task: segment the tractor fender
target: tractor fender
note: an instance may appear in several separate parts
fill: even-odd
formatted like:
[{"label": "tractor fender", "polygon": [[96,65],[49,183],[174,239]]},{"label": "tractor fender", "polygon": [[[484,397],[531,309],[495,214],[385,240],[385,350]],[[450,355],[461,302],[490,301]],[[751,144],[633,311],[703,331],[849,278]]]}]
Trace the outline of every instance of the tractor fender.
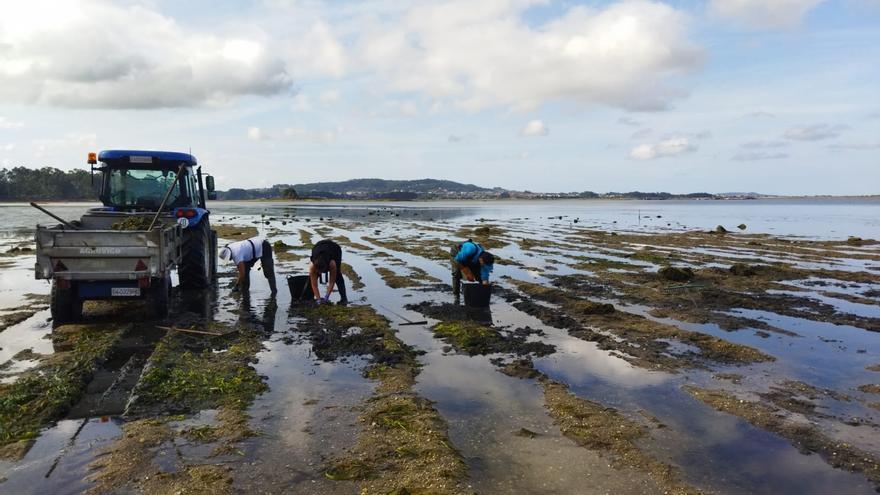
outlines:
[{"label": "tractor fender", "polygon": [[[175,208],[173,213],[175,218],[187,218],[188,224],[186,229],[191,229],[198,226],[204,218],[207,218],[209,214],[209,210],[201,208],[192,208],[186,207],[184,208]],[[196,213],[194,215],[188,218],[184,215],[178,213],[179,211],[188,212],[192,211]]]}]

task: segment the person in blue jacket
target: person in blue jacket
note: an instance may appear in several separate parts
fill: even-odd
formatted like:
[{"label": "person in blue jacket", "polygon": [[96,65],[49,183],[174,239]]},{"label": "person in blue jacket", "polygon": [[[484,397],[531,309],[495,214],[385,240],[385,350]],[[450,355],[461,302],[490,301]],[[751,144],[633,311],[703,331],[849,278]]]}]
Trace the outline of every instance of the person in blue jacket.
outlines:
[{"label": "person in blue jacket", "polygon": [[453,292],[456,302],[459,302],[461,281],[463,276],[467,281],[473,282],[478,281],[485,285],[489,285],[489,278],[494,266],[494,256],[477,243],[471,240],[468,240],[451,248],[452,263],[452,278]]}]

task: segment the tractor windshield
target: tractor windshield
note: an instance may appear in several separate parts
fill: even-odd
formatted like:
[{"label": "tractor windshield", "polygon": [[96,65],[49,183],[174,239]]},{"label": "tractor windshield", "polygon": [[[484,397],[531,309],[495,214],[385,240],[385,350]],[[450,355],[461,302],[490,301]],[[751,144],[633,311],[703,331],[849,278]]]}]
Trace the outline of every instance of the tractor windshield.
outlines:
[{"label": "tractor windshield", "polygon": [[105,205],[120,208],[154,211],[159,207],[166,192],[173,184],[177,183],[172,189],[165,207],[195,206],[196,191],[193,176],[186,168],[179,180],[176,171],[168,169],[163,170],[151,169],[113,168],[106,172],[105,177],[103,200]]}]

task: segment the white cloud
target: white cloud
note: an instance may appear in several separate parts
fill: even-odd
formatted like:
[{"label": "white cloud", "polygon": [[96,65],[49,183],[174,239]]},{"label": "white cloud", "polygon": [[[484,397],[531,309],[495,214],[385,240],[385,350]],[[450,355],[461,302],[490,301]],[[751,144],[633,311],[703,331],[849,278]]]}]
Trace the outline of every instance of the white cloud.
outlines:
[{"label": "white cloud", "polygon": [[384,119],[407,118],[418,116],[420,112],[419,106],[415,102],[408,100],[388,100],[381,103],[379,107],[369,111],[367,115],[371,118]]},{"label": "white cloud", "polygon": [[329,105],[334,104],[340,101],[341,97],[338,91],[334,90],[327,90],[320,93],[319,100],[323,103]]},{"label": "white cloud", "polygon": [[699,148],[686,137],[679,136],[670,138],[653,144],[644,144],[637,146],[630,151],[630,158],[638,160],[649,160],[658,158],[674,156],[696,151]]},{"label": "white cloud", "polygon": [[294,76],[300,77],[311,76],[318,76],[341,77],[347,73],[349,63],[346,49],[328,24],[318,21],[312,25],[307,33],[297,33],[283,44],[282,53],[284,53]]},{"label": "white cloud", "polygon": [[531,120],[524,126],[520,132],[520,136],[530,137],[543,136],[547,136],[549,133],[549,129],[546,125],[542,120]]},{"label": "white cloud", "polygon": [[843,125],[815,124],[807,126],[795,127],[790,129],[785,132],[784,137],[791,140],[808,141],[816,141],[838,137],[841,133],[850,127]]},{"label": "white cloud", "polygon": [[622,125],[629,126],[639,127],[644,125],[643,122],[637,120],[630,117],[624,116],[626,117],[620,117],[617,122]]},{"label": "white cloud", "polygon": [[32,144],[34,145],[36,158],[54,158],[58,156],[85,150],[92,151],[97,149],[97,135],[93,133],[70,133],[61,138],[47,139],[39,139],[33,140]]},{"label": "white cloud", "polygon": [[359,43],[360,57],[366,67],[382,76],[383,84],[393,90],[421,92],[432,98],[447,100],[462,108],[476,110],[494,106],[510,107],[522,110],[532,109],[547,101],[562,100],[604,104],[627,109],[652,110],[664,108],[683,92],[666,84],[667,77],[693,70],[701,64],[702,51],[686,38],[687,18],[685,14],[663,3],[640,0],[626,0],[597,9],[584,6],[572,7],[561,15],[538,27],[529,26],[522,20],[523,12],[541,0],[488,0],[477,2],[455,0],[412,7],[403,18],[372,25]]},{"label": "white cloud", "polygon": [[809,11],[825,0],[710,0],[710,11],[720,17],[728,19],[753,27],[762,29],[775,28],[791,28],[797,26]]},{"label": "white cloud", "polygon": [[306,129],[294,127],[284,128],[279,130],[265,131],[258,127],[250,127],[247,131],[247,137],[252,140],[257,141],[297,141],[318,144],[330,144],[336,141],[338,133],[337,131],[311,131]]},{"label": "white cloud", "polygon": [[880,141],[872,143],[863,142],[859,143],[841,143],[831,144],[826,147],[834,150],[849,150],[860,151],[875,150],[880,149]]},{"label": "white cloud", "polygon": [[783,141],[763,140],[756,140],[747,142],[740,145],[741,148],[750,149],[767,149],[780,148],[788,146],[788,143]]},{"label": "white cloud", "polygon": [[473,133],[469,133],[467,134],[452,134],[448,136],[448,142],[453,143],[459,143],[476,141],[479,137]]},{"label": "white cloud", "polygon": [[176,21],[141,5],[120,5],[104,0],[77,0],[62,2],[51,0],[34,0],[26,2],[15,2],[5,6],[0,23],[0,100],[74,107],[125,108],[146,108],[209,105],[222,105],[241,95],[270,95],[289,90],[292,81],[281,58],[275,55],[263,33],[256,31],[249,37],[207,33],[179,25]]},{"label": "white cloud", "polygon": [[630,135],[630,139],[636,140],[638,139],[642,139],[647,137],[653,133],[653,129],[649,128],[643,128],[634,132]]},{"label": "white cloud", "polygon": [[767,111],[758,111],[750,112],[744,115],[744,117],[755,118],[773,118],[776,116],[772,113]]},{"label": "white cloud", "polygon": [[15,149],[15,144],[9,143],[6,144],[2,146],[3,151],[11,151]]},{"label": "white cloud", "polygon": [[293,102],[291,106],[291,109],[297,112],[307,112],[312,109],[311,100],[307,95],[300,93],[293,98]]},{"label": "white cloud", "polygon": [[0,129],[10,130],[11,129],[20,129],[25,125],[21,122],[8,120],[6,117],[0,116]]},{"label": "white cloud", "polygon": [[785,153],[762,151],[750,151],[738,153],[732,157],[733,160],[738,161],[752,161],[771,160],[788,158],[789,154]]}]

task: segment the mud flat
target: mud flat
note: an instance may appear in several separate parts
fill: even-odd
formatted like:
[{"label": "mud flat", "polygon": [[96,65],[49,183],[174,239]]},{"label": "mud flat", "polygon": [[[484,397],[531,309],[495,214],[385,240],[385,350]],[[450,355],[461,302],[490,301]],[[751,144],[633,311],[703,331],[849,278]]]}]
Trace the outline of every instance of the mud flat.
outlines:
[{"label": "mud flat", "polygon": [[[337,240],[345,249],[343,268],[353,305],[292,305],[285,289],[273,300],[263,277],[252,274],[251,294],[235,294],[222,286],[200,294],[175,290],[170,318],[151,322],[138,302],[88,304],[82,323],[52,328],[46,301],[47,286],[32,282],[32,253],[17,251],[2,255],[0,346],[5,357],[0,374],[0,490],[15,493],[83,492],[100,493],[272,493],[365,494],[581,493],[586,486],[604,493],[873,493],[880,485],[880,395],[877,388],[880,366],[880,245],[859,231],[835,239],[756,234],[751,219],[748,228],[684,228],[671,211],[651,216],[652,227],[625,224],[624,219],[542,209],[509,213],[481,206],[467,212],[439,207],[335,207],[323,205],[251,204],[219,208],[214,226],[226,242],[263,234],[273,243],[279,273],[305,268],[309,248],[323,237]],[[475,312],[451,303],[449,248],[469,237],[496,253],[492,308]],[[25,247],[27,233],[6,243]],[[233,267],[221,264],[222,278],[231,276]]]}]

